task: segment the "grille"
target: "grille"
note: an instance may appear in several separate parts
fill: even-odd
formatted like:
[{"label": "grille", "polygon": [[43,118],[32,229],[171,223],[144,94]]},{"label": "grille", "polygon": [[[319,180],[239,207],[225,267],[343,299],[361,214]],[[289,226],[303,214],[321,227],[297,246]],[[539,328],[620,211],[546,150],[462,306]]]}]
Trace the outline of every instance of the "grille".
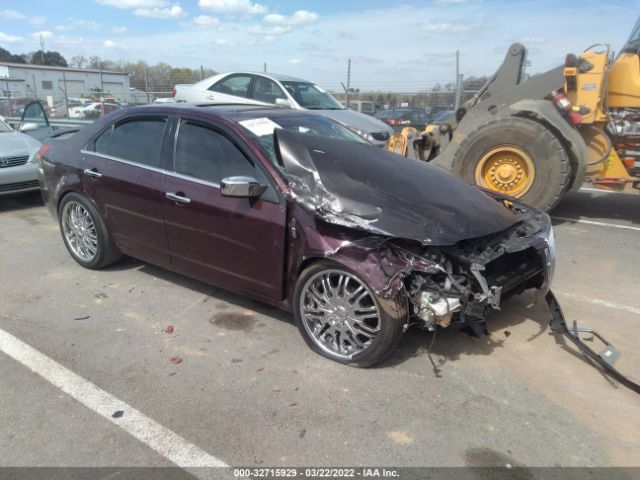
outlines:
[{"label": "grille", "polygon": [[12,191],[35,188],[39,188],[39,184],[37,180],[32,180],[34,181],[29,181],[0,185],[0,192],[5,192]]},{"label": "grille", "polygon": [[380,141],[386,141],[389,139],[390,135],[388,132],[373,132],[375,133],[371,133],[371,135],[375,140]]},{"label": "grille", "polygon": [[18,166],[26,164],[30,156],[14,156],[12,157],[0,157],[0,168],[5,168]]}]

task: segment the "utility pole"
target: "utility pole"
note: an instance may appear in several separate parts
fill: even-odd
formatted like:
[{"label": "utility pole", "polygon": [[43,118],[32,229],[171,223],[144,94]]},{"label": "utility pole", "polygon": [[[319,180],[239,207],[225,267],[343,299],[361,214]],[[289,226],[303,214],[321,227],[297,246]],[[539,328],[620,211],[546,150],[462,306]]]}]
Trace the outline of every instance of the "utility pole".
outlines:
[{"label": "utility pole", "polygon": [[41,60],[43,66],[44,64],[44,45],[45,45],[42,34],[40,34],[40,38],[41,54]]},{"label": "utility pole", "polygon": [[148,81],[148,75],[147,68],[145,65],[144,70],[144,74],[145,88],[147,100],[147,104],[150,104],[149,88]]},{"label": "utility pole", "polygon": [[346,103],[346,107],[349,108],[350,102],[350,95],[351,89],[350,85],[351,75],[351,60],[349,57],[348,61],[347,80],[347,86]]},{"label": "utility pole", "polygon": [[67,89],[66,76],[64,71],[62,72],[63,80],[64,91],[65,101],[65,114],[64,118],[68,118],[69,113],[68,96]]},{"label": "utility pole", "polygon": [[200,66],[201,80],[205,79],[204,78],[204,69],[202,65]]},{"label": "utility pole", "polygon": [[457,111],[460,106],[461,96],[463,85],[463,76],[460,72],[460,63],[459,52],[457,49],[456,54],[456,84],[455,101],[454,110]]},{"label": "utility pole", "polygon": [[267,64],[265,61],[263,64],[263,72],[266,73],[267,73]]}]

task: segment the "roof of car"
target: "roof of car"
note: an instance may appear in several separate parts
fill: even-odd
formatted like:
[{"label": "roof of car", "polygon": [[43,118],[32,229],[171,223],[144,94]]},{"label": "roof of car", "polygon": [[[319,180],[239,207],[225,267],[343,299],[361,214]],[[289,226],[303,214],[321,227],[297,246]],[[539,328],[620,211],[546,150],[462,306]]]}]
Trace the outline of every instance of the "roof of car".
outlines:
[{"label": "roof of car", "polygon": [[186,110],[205,111],[236,120],[244,118],[253,118],[261,114],[275,117],[298,116],[321,116],[320,114],[306,110],[298,110],[282,107],[268,106],[256,104],[198,104],[183,102],[177,102],[175,103],[170,103],[152,104],[128,108],[129,111],[137,109],[144,110],[167,110],[171,109],[180,110]]},{"label": "roof of car", "polygon": [[308,80],[296,77],[281,74],[273,73],[258,72],[246,71],[242,71],[240,72],[225,72],[225,75],[232,74],[240,74],[244,73],[254,75],[258,75],[273,79],[279,81],[296,81],[298,82],[313,83]]}]

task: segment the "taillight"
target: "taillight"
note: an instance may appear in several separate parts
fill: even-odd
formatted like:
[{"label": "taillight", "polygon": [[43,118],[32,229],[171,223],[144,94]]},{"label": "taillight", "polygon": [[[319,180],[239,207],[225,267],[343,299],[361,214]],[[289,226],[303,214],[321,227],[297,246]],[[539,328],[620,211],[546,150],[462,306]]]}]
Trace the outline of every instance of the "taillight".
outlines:
[{"label": "taillight", "polygon": [[42,144],[38,152],[39,156],[43,157],[48,151],[49,149],[49,145],[45,143],[46,144]]},{"label": "taillight", "polygon": [[176,89],[174,86],[172,93],[172,97],[175,97],[176,95]]},{"label": "taillight", "polygon": [[395,125],[399,123],[399,120],[395,119],[391,119],[387,122],[391,125]]}]

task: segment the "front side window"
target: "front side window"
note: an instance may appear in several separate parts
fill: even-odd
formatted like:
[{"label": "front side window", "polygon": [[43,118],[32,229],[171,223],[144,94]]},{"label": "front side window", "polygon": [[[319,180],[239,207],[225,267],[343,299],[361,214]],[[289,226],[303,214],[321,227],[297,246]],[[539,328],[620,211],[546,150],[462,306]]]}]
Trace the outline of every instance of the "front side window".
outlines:
[{"label": "front side window", "polygon": [[228,138],[214,130],[205,126],[187,121],[183,121],[180,126],[175,153],[174,168],[177,173],[218,184],[223,178],[231,176],[251,176],[255,178],[259,177],[258,171],[243,154]]},{"label": "front side window", "polygon": [[219,81],[210,87],[210,90],[225,94],[232,95],[245,98],[248,97],[249,87],[251,80],[251,75],[232,75]]},{"label": "front side window", "polygon": [[160,165],[160,153],[165,127],[166,119],[143,119],[130,121],[115,126],[109,142],[108,154],[115,157],[149,166],[158,168]]},{"label": "front side window", "polygon": [[275,104],[277,98],[286,99],[285,93],[281,90],[275,82],[267,78],[259,76],[256,76],[254,82],[252,98],[261,102]]},{"label": "front side window", "polygon": [[327,110],[342,110],[346,108],[341,104],[328,93],[318,86],[308,82],[292,81],[281,81],[283,85],[300,106],[308,109]]}]

